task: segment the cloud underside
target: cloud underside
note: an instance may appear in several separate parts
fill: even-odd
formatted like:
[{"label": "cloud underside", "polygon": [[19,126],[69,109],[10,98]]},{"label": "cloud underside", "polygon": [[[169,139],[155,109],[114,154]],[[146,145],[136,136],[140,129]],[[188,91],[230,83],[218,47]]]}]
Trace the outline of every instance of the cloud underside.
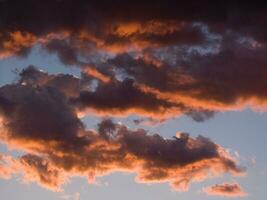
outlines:
[{"label": "cloud underside", "polygon": [[90,179],[117,171],[124,171],[137,174],[136,180],[140,182],[166,182],[178,190],[186,190],[190,182],[198,181],[224,173],[240,174],[244,170],[237,166],[237,162],[219,145],[202,136],[194,138],[184,133],[172,139],[166,139],[156,134],[151,134],[141,129],[133,130],[108,120],[101,121],[97,130],[87,130],[78,116],[89,114],[104,116],[127,116],[135,114],[143,118],[135,120],[135,124],[164,122],[170,118],[186,115],[199,122],[213,117],[217,112],[242,109],[249,107],[255,110],[266,110],[267,95],[267,58],[266,5],[225,1],[182,1],[156,1],[152,4],[148,2],[130,1],[100,1],[80,2],[74,1],[40,2],[30,1],[20,2],[0,1],[0,59],[5,59],[15,56],[27,56],[32,48],[38,47],[42,50],[58,57],[65,66],[79,68],[81,72],[80,78],[67,74],[48,74],[33,66],[26,67],[19,75],[17,82],[0,87],[0,97],[1,141],[11,147],[23,150],[28,153],[18,159],[2,154],[0,161],[0,175],[7,178],[20,173],[25,181],[35,181],[44,186],[53,189],[58,189],[72,176],[85,176]]}]

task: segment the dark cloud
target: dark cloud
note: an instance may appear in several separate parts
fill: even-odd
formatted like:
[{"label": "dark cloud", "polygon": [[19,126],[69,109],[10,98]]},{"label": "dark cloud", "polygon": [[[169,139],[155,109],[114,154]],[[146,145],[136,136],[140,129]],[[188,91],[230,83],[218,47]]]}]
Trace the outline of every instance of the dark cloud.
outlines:
[{"label": "dark cloud", "polygon": [[[90,112],[104,116],[138,114],[153,122],[155,118],[159,121],[185,114],[197,121],[204,121],[220,111],[239,109],[249,105],[253,108],[266,106],[266,72],[267,20],[265,3],[237,1],[191,1],[157,0],[152,2],[115,0],[111,1],[37,1],[5,1],[0,1],[0,60],[15,55],[24,56],[36,45],[52,54],[56,54],[63,64],[79,67],[82,73],[80,78],[64,74],[48,74],[30,66],[20,73],[19,82],[0,87],[0,123],[1,129],[0,140],[10,146],[24,150],[27,154],[18,159],[6,156],[0,156],[0,175],[5,177],[22,172],[25,180],[34,181],[48,188],[58,188],[72,176],[86,176],[90,178],[117,171],[125,171],[136,173],[138,182],[166,182],[178,190],[186,190],[190,182],[199,181],[213,175],[229,172],[235,175],[243,172],[234,159],[221,146],[202,136],[193,139],[186,133],[181,133],[171,139],[166,139],[157,134],[150,134],[144,129],[132,130],[121,124],[115,124],[110,120],[104,120],[98,124],[98,130],[86,130],[78,116],[82,113]],[[212,187],[223,192],[243,192],[238,185],[225,184]],[[139,119],[135,123],[141,123],[145,120]]]},{"label": "dark cloud", "polygon": [[7,131],[6,137],[10,138],[22,136],[25,139],[44,140],[42,139],[53,140],[61,140],[63,136],[68,136],[70,141],[72,136],[76,135],[79,130],[83,128],[83,124],[77,118],[73,108],[69,106],[67,100],[63,94],[57,90],[49,87],[37,87],[18,85],[7,85],[0,88],[0,96],[6,101],[1,104],[2,116],[5,122],[3,126]]},{"label": "dark cloud", "polygon": [[116,57],[109,60],[107,62],[115,67],[120,69],[129,76],[134,78],[138,84],[139,83],[155,88],[167,91],[172,89],[174,90],[179,88],[172,88],[175,87],[179,87],[180,85],[178,84],[179,80],[179,77],[183,75],[184,74],[180,73],[178,68],[176,67],[169,66],[165,65],[161,67],[157,67],[152,61],[146,61],[145,58],[136,58],[136,59],[130,55],[126,53],[124,53],[116,56]]},{"label": "dark cloud", "polygon": [[[150,61],[146,58],[135,58],[128,54],[119,55],[114,58],[107,61],[112,67],[85,66],[82,78],[77,78],[70,75],[59,74],[53,75],[42,72],[33,67],[29,67],[21,72],[19,83],[23,85],[42,86],[52,87],[64,93],[75,108],[81,113],[92,112],[102,115],[108,115],[117,114],[121,115],[136,114],[157,118],[166,118],[178,116],[182,114],[186,114],[196,121],[200,122],[213,117],[216,112],[227,110],[243,108],[248,105],[255,109],[266,106],[266,94],[264,89],[266,86],[266,74],[265,69],[266,61],[265,57],[266,47],[260,47],[254,49],[246,43],[240,43],[239,45],[237,40],[231,48],[226,45],[222,46],[222,51],[214,54],[213,53],[202,55],[197,52],[185,54],[186,59],[176,61],[180,63],[177,67],[160,62],[161,66],[156,66],[155,62]],[[125,78],[121,80],[116,79],[116,70],[122,70],[117,73],[124,74]],[[93,86],[93,80],[98,80],[97,84]]]},{"label": "dark cloud", "polygon": [[[65,100],[76,112],[83,113],[88,113],[92,112],[99,115],[122,115],[137,114],[150,117],[152,121],[158,119],[162,121],[167,118],[174,117],[182,114],[186,114],[196,121],[202,121],[209,118],[213,115],[212,111],[187,106],[180,102],[173,102],[160,97],[153,93],[144,91],[137,85],[133,79],[126,78],[121,81],[109,76],[102,74],[98,71],[94,71],[94,68],[88,68],[88,66],[80,79],[71,75],[63,74],[59,74],[53,75],[39,70],[33,66],[29,66],[20,72],[17,86],[7,86],[18,90],[25,90],[25,88],[30,88],[34,90],[39,88],[40,90],[45,89],[61,93]],[[97,85],[93,86],[93,80],[98,80]],[[101,70],[105,73],[104,69]]]},{"label": "dark cloud", "polygon": [[217,54],[209,54],[203,56],[197,53],[189,56],[189,58],[184,65],[188,73],[196,82],[188,87],[191,88],[189,89],[198,91],[195,98],[208,100],[211,99],[226,104],[235,104],[238,100],[245,101],[254,98],[260,101],[266,101],[266,93],[264,88],[266,87],[266,68],[267,60],[265,56],[266,52],[266,46],[258,47],[254,47],[245,43],[233,42],[232,40],[229,46],[226,40],[221,47],[221,51]]},{"label": "dark cloud", "polygon": [[[203,1],[199,2],[191,1],[157,1],[152,3],[135,1],[102,1],[78,2],[69,0],[53,2],[49,1],[43,2],[27,1],[23,2],[13,1],[1,1],[0,8],[2,19],[0,25],[0,57],[3,58],[17,54],[25,49],[29,49],[37,44],[49,52],[57,54],[63,64],[79,67],[83,73],[83,82],[87,77],[87,82],[95,79],[106,84],[99,83],[94,91],[84,91],[80,92],[75,83],[73,89],[73,101],[81,109],[97,109],[104,113],[112,111],[127,113],[136,112],[151,113],[177,113],[187,114],[197,121],[202,121],[211,117],[218,111],[237,109],[247,106],[256,107],[266,106],[266,95],[265,91],[266,83],[266,27],[266,5],[253,2],[249,3],[238,1]],[[72,84],[74,78],[61,75],[61,79],[57,76],[50,85],[60,84],[64,81]],[[105,101],[108,94],[110,96],[109,101]],[[139,14],[134,14],[137,9]]]},{"label": "dark cloud", "polygon": [[[201,23],[206,25],[210,28],[212,32],[223,34],[229,30],[234,31],[242,37],[251,37],[262,43],[266,42],[266,33],[265,28],[267,19],[265,15],[266,9],[265,3],[247,3],[240,1],[217,1],[215,2],[207,0],[199,2],[191,1],[176,1],[172,0],[166,1],[161,0],[153,2],[130,1],[124,2],[119,0],[113,1],[92,1],[88,2],[68,0],[69,1],[52,1],[38,2],[31,0],[22,2],[16,1],[1,1],[0,7],[1,19],[0,28],[1,34],[0,45],[2,57],[15,53],[23,52],[23,49],[27,49],[36,43],[42,43],[50,52],[57,52],[59,56],[67,64],[72,64],[76,60],[75,55],[77,51],[71,53],[70,49],[75,49],[82,44],[88,50],[90,45],[97,48],[116,51],[126,49],[130,47],[154,47],[170,45],[198,45],[206,42],[208,37],[203,31],[200,26],[196,26],[195,23]],[[66,42],[66,37],[58,37],[64,40],[59,42],[57,34],[62,36],[63,32],[68,32],[71,41]],[[138,9],[138,15],[135,14]]]},{"label": "dark cloud", "polygon": [[[21,79],[12,85],[6,85],[0,88],[1,131],[0,136],[1,141],[14,149],[21,150],[28,153],[17,159],[4,155],[0,157],[0,175],[5,178],[9,178],[14,174],[22,174],[22,179],[26,181],[35,182],[49,189],[60,190],[60,186],[73,176],[86,176],[90,179],[117,171],[126,171],[132,173],[137,173],[137,181],[147,183],[166,182],[178,190],[186,190],[190,183],[196,181],[210,177],[211,174],[215,176],[222,173],[229,173],[236,175],[243,173],[244,169],[240,168],[235,160],[221,146],[202,136],[195,138],[190,137],[188,133],[182,133],[171,139],[166,139],[157,134],[151,134],[143,129],[132,130],[121,124],[115,124],[110,119],[106,119],[99,123],[97,130],[86,130],[83,124],[77,116],[75,104],[68,98],[74,98],[67,92],[62,92],[64,88],[68,88],[69,84],[63,85],[53,84],[53,80],[57,80],[58,76],[64,79],[63,75],[52,75],[36,70],[33,66],[21,71]],[[121,92],[128,96],[136,93],[128,89]],[[132,106],[124,100],[118,101],[127,107]],[[132,87],[132,81],[128,80],[128,84]],[[108,98],[113,101],[111,92]],[[133,100],[140,97],[130,96]],[[88,100],[94,99],[94,93]],[[121,107],[119,103],[114,108]],[[98,100],[95,102],[106,103]],[[71,80],[77,80],[71,76]]]},{"label": "dark cloud", "polygon": [[137,113],[147,115],[161,115],[165,113],[168,114],[168,112],[177,112],[177,113],[181,110],[186,109],[182,104],[176,103],[170,103],[166,101],[158,99],[155,95],[143,92],[136,87],[132,79],[124,79],[126,80],[113,82],[109,84],[101,84],[96,87],[95,91],[87,91],[81,92],[79,97],[72,99],[72,103],[80,109],[84,110],[87,108],[95,109],[96,111],[100,113],[102,112],[106,114],[113,113],[117,114],[130,113]]},{"label": "dark cloud", "polygon": [[[266,65],[267,61],[265,56],[266,52],[266,46],[247,39],[242,40],[229,32],[222,40],[218,49],[205,53],[203,49],[190,51],[180,49],[176,50],[172,49],[163,50],[160,54],[164,58],[156,57],[157,58],[150,57],[150,61],[146,56],[138,57],[137,58],[132,55],[124,53],[108,60],[107,62],[117,69],[117,68],[134,80],[136,85],[140,85],[141,90],[155,94],[158,98],[167,100],[170,102],[179,102],[190,108],[202,108],[204,112],[198,113],[188,111],[187,113],[194,118],[199,120],[211,117],[213,112],[230,109],[237,109],[249,105],[252,107],[266,106],[266,93],[264,88],[266,88]],[[148,54],[154,55],[153,50]],[[175,63],[170,63],[171,58]]]},{"label": "dark cloud", "polygon": [[52,40],[47,43],[45,47],[48,52],[52,53],[56,53],[63,64],[69,65],[73,65],[79,63],[77,52],[67,41],[63,40]]},{"label": "dark cloud", "polygon": [[28,67],[22,70],[19,75],[19,79],[18,83],[22,85],[29,85],[33,87],[44,86],[55,88],[61,92],[65,94],[65,96],[70,97],[79,95],[80,90],[82,90],[85,84],[90,82],[89,78],[88,80],[85,79],[81,80],[78,78],[68,74],[60,74],[52,75],[40,70],[33,66],[28,66]]},{"label": "dark cloud", "polygon": [[[56,190],[72,176],[87,176],[91,179],[116,171],[125,171],[131,173],[137,173],[137,181],[147,183],[168,182],[175,190],[186,190],[191,182],[203,180],[211,176],[216,176],[222,173],[230,173],[234,176],[244,172],[244,169],[240,168],[235,161],[224,149],[207,138],[200,136],[193,138],[186,133],[181,133],[172,139],[166,139],[157,134],[150,134],[143,129],[131,130],[124,125],[116,124],[107,119],[99,123],[97,132],[82,130],[69,140],[70,135],[61,135],[61,139],[51,141],[49,137],[42,135],[31,138],[24,132],[13,132],[13,137],[3,140],[9,145],[16,143],[16,149],[23,149],[32,153],[22,156],[19,160],[5,156],[0,157],[5,164],[0,164],[1,174],[8,173],[9,176],[19,173],[23,173],[23,178],[27,181],[34,181],[45,187]],[[25,144],[23,138],[31,139],[31,143]],[[75,143],[82,140],[85,143]],[[38,142],[41,137],[43,142]],[[58,148],[67,146],[69,148]]]},{"label": "dark cloud", "polygon": [[[112,1],[92,1],[88,2],[68,0],[69,1],[55,1],[38,2],[30,0],[25,2],[15,1],[1,1],[1,12],[3,16],[2,27],[9,28],[24,28],[33,31],[40,31],[40,28],[36,29],[37,24],[30,24],[33,20],[41,22],[38,24],[41,25],[47,29],[64,28],[69,27],[79,28],[81,25],[90,24],[90,17],[105,19],[111,18],[111,20],[140,20],[163,19],[173,19],[192,20],[212,22],[227,22],[231,25],[236,24],[242,25],[240,22],[252,16],[260,16],[265,9],[264,3],[257,3],[238,1],[219,1],[215,2],[206,0],[200,2],[190,1],[182,1],[178,2],[173,0],[163,1],[159,0],[152,3],[151,2],[131,1],[126,2],[118,0]],[[138,16],[135,12],[136,9],[140,11]],[[241,17],[246,11],[247,15]],[[18,13],[18,15],[14,15],[14,13]],[[73,15],[69,15],[69,13],[73,13]]]},{"label": "dark cloud", "polygon": [[201,111],[191,110],[193,111],[189,111],[185,113],[189,116],[194,120],[198,122],[202,122],[213,117],[215,113],[212,111],[207,110],[205,111],[206,110]]},{"label": "dark cloud", "polygon": [[140,125],[151,126],[155,126],[163,124],[166,120],[167,119],[157,119],[150,117],[146,118],[142,118],[134,119],[133,122],[135,125]]}]

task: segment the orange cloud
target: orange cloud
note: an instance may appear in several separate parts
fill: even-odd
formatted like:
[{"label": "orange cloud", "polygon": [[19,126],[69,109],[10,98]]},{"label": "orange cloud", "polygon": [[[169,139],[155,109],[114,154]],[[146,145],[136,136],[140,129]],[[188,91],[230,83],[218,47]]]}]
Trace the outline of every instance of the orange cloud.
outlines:
[{"label": "orange cloud", "polygon": [[21,181],[24,183],[29,183],[34,182],[47,189],[55,191],[61,191],[61,185],[67,182],[67,178],[64,172],[54,166],[46,160],[36,156],[28,154],[23,156],[19,159],[14,159],[13,157],[6,155],[0,155],[0,178],[5,178],[7,179],[12,177],[12,175],[21,175]]},{"label": "orange cloud", "polygon": [[[200,30],[185,22],[179,22],[168,20],[154,20],[146,22],[119,22],[111,23],[101,27],[101,34],[96,34],[93,30],[86,28],[80,26],[78,30],[74,30],[66,28],[55,31],[50,31],[43,34],[37,34],[29,31],[17,30],[4,33],[4,36],[0,40],[0,60],[17,54],[21,54],[23,50],[29,49],[38,44],[46,49],[49,43],[56,40],[68,42],[69,48],[74,48],[77,53],[83,54],[90,51],[88,47],[93,44],[94,50],[103,50],[108,52],[119,53],[130,51],[134,49],[139,51],[148,47],[159,47],[168,45],[172,43],[197,43],[203,41],[203,36]],[[60,47],[57,51],[62,54],[66,49]]]},{"label": "orange cloud", "polygon": [[93,77],[105,83],[107,83],[111,81],[109,77],[101,73],[96,69],[92,67],[86,66],[85,65],[85,69],[82,71],[84,72],[88,75]]},{"label": "orange cloud", "polygon": [[[26,180],[35,181],[51,189],[58,188],[72,175],[85,176],[92,178],[117,171],[125,171],[137,174],[137,181],[146,183],[167,182],[176,190],[187,190],[190,183],[228,172],[234,175],[242,173],[243,169],[238,166],[236,160],[219,145],[202,136],[193,138],[183,132],[171,139],[165,139],[157,134],[148,134],[144,129],[132,130],[122,125],[115,124],[106,120],[100,123],[98,130],[87,130],[77,115],[88,111],[100,115],[123,115],[136,114],[161,120],[186,114],[199,122],[212,117],[215,112],[242,109],[248,106],[254,109],[266,110],[267,89],[266,73],[267,33],[266,25],[262,19],[266,12],[265,6],[252,6],[248,4],[231,3],[203,2],[199,3],[171,1],[160,1],[156,3],[134,1],[86,2],[71,3],[58,1],[52,3],[45,1],[31,1],[25,4],[4,1],[0,9],[0,59],[16,55],[26,55],[29,50],[36,45],[49,52],[57,55],[63,64],[79,67],[84,73],[82,78],[62,74],[52,75],[30,67],[21,72],[18,82],[0,87],[0,141],[10,146],[24,151],[28,154],[16,160],[10,157],[0,156],[0,175],[6,178],[17,172],[25,173]],[[213,187],[220,191],[231,190],[231,184]],[[238,191],[238,186],[233,186],[232,191]]]},{"label": "orange cloud", "polygon": [[[43,128],[32,126],[32,132],[28,133],[21,131],[17,132],[16,128],[9,125],[8,134],[0,139],[5,143],[18,150],[23,150],[29,153],[18,159],[2,157],[2,160],[7,160],[0,167],[2,176],[7,178],[14,174],[22,174],[23,180],[27,182],[36,182],[47,188],[55,190],[60,190],[60,186],[65,183],[73,176],[77,176],[88,177],[89,180],[93,180],[97,177],[106,175],[113,172],[120,172],[137,173],[136,181],[143,183],[168,183],[174,189],[180,191],[186,191],[192,182],[199,182],[209,178],[215,177],[225,173],[229,173],[233,175],[240,175],[244,173],[244,169],[239,167],[236,160],[230,155],[220,146],[216,144],[209,139],[202,136],[194,138],[185,133],[180,133],[179,137],[175,137],[171,139],[166,139],[157,134],[148,134],[144,129],[130,130],[125,125],[115,124],[110,120],[104,120],[99,124],[96,131],[79,130],[75,133],[65,134],[63,130],[60,132],[52,132],[42,133],[35,128]],[[56,124],[51,124],[50,131],[56,131]],[[22,128],[21,124],[16,125]],[[63,121],[54,123],[63,123]],[[60,134],[57,136],[52,136],[56,134]]]},{"label": "orange cloud", "polygon": [[0,60],[3,59],[19,54],[24,53],[21,51],[32,48],[34,45],[39,44],[44,45],[50,41],[50,40],[57,39],[63,40],[69,37],[69,32],[65,31],[63,31],[55,33],[49,33],[45,35],[40,37],[36,35],[29,32],[24,32],[17,30],[19,31],[9,32],[6,37],[7,38],[2,41],[2,48],[0,48]]},{"label": "orange cloud", "polygon": [[[152,109],[145,107],[139,100],[131,105],[116,105],[112,103],[110,107],[96,104],[82,102],[78,104],[83,108],[78,112],[85,112],[84,109],[90,110],[97,114],[109,113],[126,115],[137,114],[155,118],[164,114],[163,118],[179,116],[181,114],[189,114],[203,111],[216,112],[234,110],[239,110],[249,107],[256,110],[266,110],[267,104],[264,90],[266,86],[265,65],[266,44],[256,45],[256,39],[252,39],[242,43],[233,35],[221,34],[222,41],[209,41],[206,36],[213,33],[206,30],[204,24],[194,24],[187,20],[159,19],[152,20],[116,20],[109,23],[99,23],[97,27],[79,27],[75,32],[69,27],[57,29],[39,34],[29,31],[15,30],[7,32],[1,37],[0,54],[2,58],[25,52],[29,48],[38,44],[51,53],[56,53],[64,64],[79,66],[88,75],[107,84],[104,86],[99,86],[94,94],[89,92],[89,96],[97,96],[97,101],[101,102],[101,98],[103,94],[100,90],[114,88],[119,82],[123,85],[123,81],[130,78],[136,91],[142,100],[150,98],[151,103],[163,104]],[[203,54],[205,45],[217,45],[219,49]],[[117,90],[112,92],[118,96],[114,101],[122,101],[128,98]],[[72,96],[79,96],[79,91],[78,87]],[[119,76],[123,76],[123,80],[116,80]],[[202,50],[190,51],[195,48],[199,48]],[[81,97],[86,96],[83,90]],[[102,54],[107,54],[105,58]],[[239,77],[237,79],[233,74]],[[204,46],[200,45],[205,42]]]},{"label": "orange cloud", "polygon": [[33,46],[36,42],[37,38],[33,35],[29,33],[23,33],[19,31],[17,31],[10,33],[9,38],[9,39],[3,42],[3,50],[0,51],[0,59],[3,59],[12,56],[17,53],[21,51],[24,48],[28,48]]}]

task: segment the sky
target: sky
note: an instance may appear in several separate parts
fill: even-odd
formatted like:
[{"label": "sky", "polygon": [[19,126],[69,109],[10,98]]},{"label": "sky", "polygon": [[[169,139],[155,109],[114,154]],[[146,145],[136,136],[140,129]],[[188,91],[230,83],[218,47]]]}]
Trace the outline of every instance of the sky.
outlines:
[{"label": "sky", "polygon": [[97,199],[192,199],[239,199],[262,200],[267,199],[267,193],[265,188],[267,176],[267,122],[267,33],[265,28],[267,24],[266,5],[255,2],[246,3],[241,1],[191,1],[157,0],[152,2],[130,1],[92,1],[88,2],[68,0],[64,1],[9,1],[5,0],[0,2],[0,199],[7,200],[28,199],[74,200]]}]

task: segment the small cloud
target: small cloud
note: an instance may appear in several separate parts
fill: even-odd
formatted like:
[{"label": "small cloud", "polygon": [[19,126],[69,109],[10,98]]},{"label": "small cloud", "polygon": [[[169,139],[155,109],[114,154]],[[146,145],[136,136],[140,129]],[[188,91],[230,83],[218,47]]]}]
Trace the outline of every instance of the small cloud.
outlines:
[{"label": "small cloud", "polygon": [[80,200],[80,193],[78,192],[73,193],[75,194],[63,194],[61,197],[62,200]]},{"label": "small cloud", "polygon": [[247,196],[247,193],[243,191],[243,190],[239,184],[237,183],[223,183],[221,184],[217,184],[203,189],[203,193],[204,192],[208,195],[218,196],[233,197],[242,197]]}]

